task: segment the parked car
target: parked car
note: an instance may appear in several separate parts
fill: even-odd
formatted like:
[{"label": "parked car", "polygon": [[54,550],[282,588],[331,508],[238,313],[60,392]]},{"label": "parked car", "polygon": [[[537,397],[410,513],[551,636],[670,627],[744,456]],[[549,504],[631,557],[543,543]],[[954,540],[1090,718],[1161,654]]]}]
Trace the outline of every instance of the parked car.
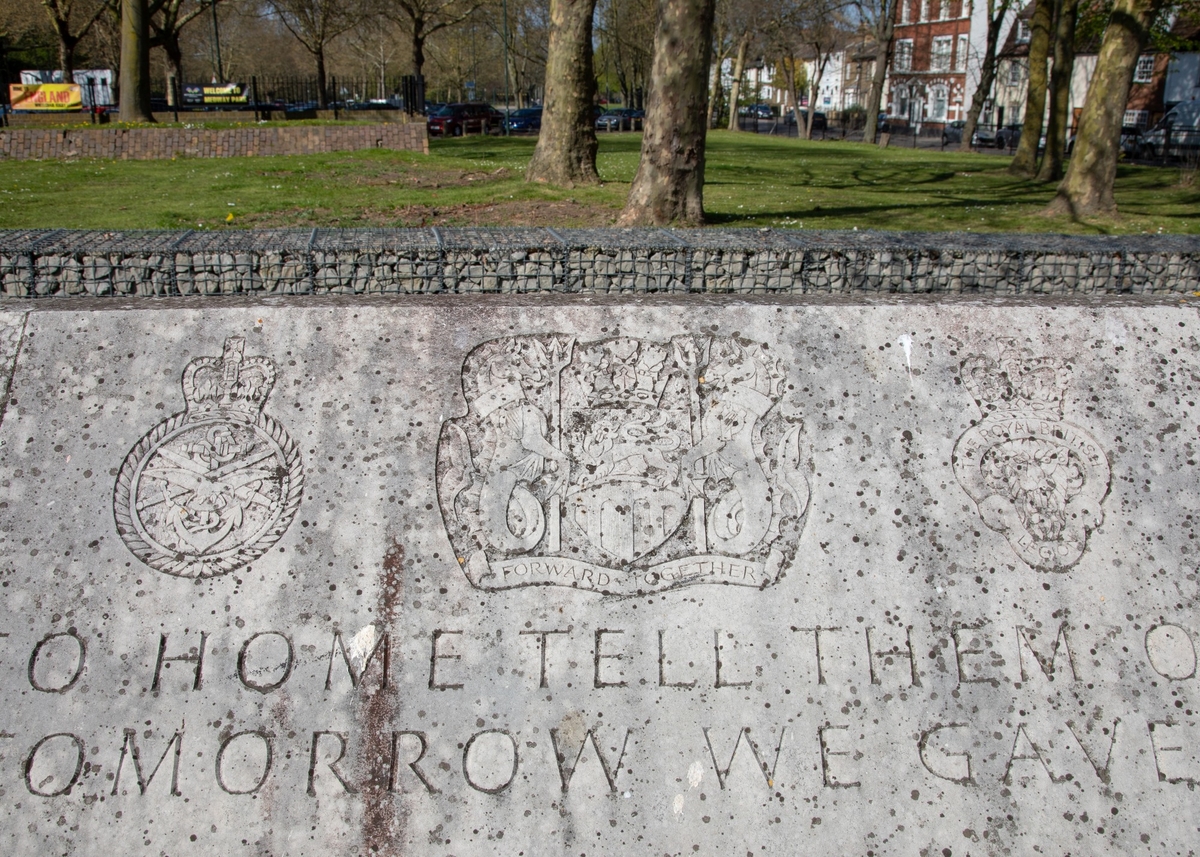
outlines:
[{"label": "parked car", "polygon": [[608,131],[617,130],[634,130],[637,122],[644,118],[644,112],[631,108],[618,108],[606,111],[597,118],[595,124],[596,129]]},{"label": "parked car", "polygon": [[488,133],[503,126],[503,115],[489,105],[482,103],[452,103],[444,106],[428,117],[427,126],[430,135],[461,136],[467,133]]},{"label": "parked car", "polygon": [[1186,154],[1194,155],[1200,148],[1200,101],[1189,101],[1180,103],[1166,113],[1162,119],[1142,135],[1139,146],[1143,156],[1156,158],[1169,157],[1182,157]]},{"label": "parked car", "polygon": [[972,146],[981,148],[990,147],[996,146],[997,129],[991,125],[977,124],[972,140]]},{"label": "parked car", "polygon": [[[1142,150],[1142,130],[1136,126],[1123,126],[1120,133],[1119,146],[1122,154],[1130,158],[1138,156]],[[1068,155],[1073,153],[1076,137],[1071,134],[1066,143],[1066,151]]]},{"label": "parked car", "polygon": [[1013,123],[1003,126],[996,132],[994,145],[998,148],[1002,148],[1015,149],[1020,140],[1023,128],[1022,124]]},{"label": "parked car", "polygon": [[745,117],[756,118],[765,120],[774,119],[777,115],[774,105],[760,103],[739,108],[739,115]]},{"label": "parked car", "polygon": [[536,132],[540,130],[543,108],[523,108],[510,113],[506,122],[506,127],[510,133],[529,132]]},{"label": "parked car", "polygon": [[[813,112],[813,131],[820,131],[827,130],[828,125],[826,113],[819,111]],[[782,118],[788,126],[796,125],[796,117],[794,109],[789,109]],[[801,109],[799,114],[801,122],[806,123],[808,115],[808,109]]]},{"label": "parked car", "polygon": [[966,122],[963,120],[955,120],[945,124],[943,128],[941,140],[943,147],[961,144]]}]

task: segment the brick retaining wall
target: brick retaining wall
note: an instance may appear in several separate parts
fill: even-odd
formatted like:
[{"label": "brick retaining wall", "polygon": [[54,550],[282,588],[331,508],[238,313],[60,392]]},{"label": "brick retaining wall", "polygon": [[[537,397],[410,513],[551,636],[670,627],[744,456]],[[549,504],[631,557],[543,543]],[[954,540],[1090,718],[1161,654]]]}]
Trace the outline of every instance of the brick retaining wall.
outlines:
[{"label": "brick retaining wall", "polygon": [[426,125],[422,122],[357,125],[333,125],[261,126],[250,124],[245,127],[220,129],[87,127],[75,129],[11,128],[0,129],[0,157],[20,160],[82,158],[149,160],[181,156],[204,157],[229,157],[255,155],[292,155],[376,148],[428,152]]},{"label": "brick retaining wall", "polygon": [[160,232],[104,232],[61,230],[0,231],[0,290],[8,297],[133,295],[534,293],[627,294],[672,293],[745,294],[936,294],[1017,295],[1190,294],[1200,290],[1200,240],[1192,236],[1093,237],[746,230],[429,229],[373,230],[251,230]]}]

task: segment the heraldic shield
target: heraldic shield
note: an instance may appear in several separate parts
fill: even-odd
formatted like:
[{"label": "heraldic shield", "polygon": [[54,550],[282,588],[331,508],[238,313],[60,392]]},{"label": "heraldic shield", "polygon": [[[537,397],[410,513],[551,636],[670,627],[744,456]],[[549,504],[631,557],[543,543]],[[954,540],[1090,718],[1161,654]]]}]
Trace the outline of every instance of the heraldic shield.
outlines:
[{"label": "heraldic shield", "polygon": [[489,340],[469,352],[461,376],[468,414],[444,422],[438,449],[437,484],[442,516],[459,561],[473,586],[489,589],[558,584],[610,594],[635,594],[700,583],[722,583],[761,587],[774,583],[793,558],[807,512],[810,489],[800,461],[800,420],[780,413],[787,373],[765,346],[731,337],[680,336],[666,342],[620,337],[584,343],[563,335],[528,336]]}]

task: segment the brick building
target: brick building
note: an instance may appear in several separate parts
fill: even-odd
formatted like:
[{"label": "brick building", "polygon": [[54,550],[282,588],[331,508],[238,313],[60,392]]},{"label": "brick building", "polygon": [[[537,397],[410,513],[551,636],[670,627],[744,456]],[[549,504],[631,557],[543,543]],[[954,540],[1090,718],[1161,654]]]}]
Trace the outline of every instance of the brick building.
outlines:
[{"label": "brick building", "polygon": [[968,0],[899,0],[897,7],[894,47],[888,96],[888,115],[898,122],[938,129],[948,122],[965,119],[979,76],[979,60],[982,55],[987,23],[985,3]]}]

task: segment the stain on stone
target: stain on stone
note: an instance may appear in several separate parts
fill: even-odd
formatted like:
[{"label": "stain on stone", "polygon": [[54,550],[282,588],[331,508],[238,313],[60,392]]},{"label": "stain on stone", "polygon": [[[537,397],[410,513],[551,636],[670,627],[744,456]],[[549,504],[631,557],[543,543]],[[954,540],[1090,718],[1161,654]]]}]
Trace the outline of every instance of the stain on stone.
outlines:
[{"label": "stain on stone", "polygon": [[[407,813],[398,809],[398,800],[391,792],[392,732],[397,706],[396,699],[397,689],[386,674],[380,687],[369,687],[363,683],[359,700],[358,719],[361,725],[362,743],[359,758],[359,767],[363,777],[363,841],[366,853],[374,855],[399,855],[404,841],[403,829]],[[404,545],[394,539],[381,561],[381,572],[378,582],[377,610],[381,633],[389,633],[403,603],[403,571],[405,555]]]}]

